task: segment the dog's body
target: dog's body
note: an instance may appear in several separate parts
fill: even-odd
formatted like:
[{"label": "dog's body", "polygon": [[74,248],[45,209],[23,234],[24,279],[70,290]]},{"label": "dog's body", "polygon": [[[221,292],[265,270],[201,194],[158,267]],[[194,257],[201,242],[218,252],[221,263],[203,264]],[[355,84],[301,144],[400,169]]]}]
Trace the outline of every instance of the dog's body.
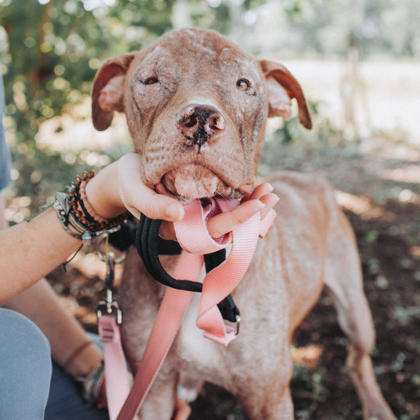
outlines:
[{"label": "dog's body", "polygon": [[[252,419],[289,419],[294,418],[289,386],[292,370],[290,347],[293,332],[316,302],[325,286],[336,306],[340,324],[350,340],[348,364],[352,378],[362,403],[364,418],[395,419],[376,385],[369,352],[374,342],[374,331],[370,312],[363,292],[361,272],[353,233],[346,219],[335,203],[332,188],[321,178],[284,172],[269,179],[281,199],[276,208],[278,215],[265,239],[260,241],[248,272],[232,295],[241,312],[241,331],[239,337],[226,348],[205,338],[195,325],[199,296],[194,296],[174,343],[141,411],[141,419],[168,420],[173,416],[178,382],[192,389],[205,380],[226,388],[240,400]],[[288,116],[290,112],[290,97],[295,97],[299,105],[299,118],[306,127],[312,126],[305,100],[298,84],[283,67],[269,62],[257,62],[217,33],[198,30],[185,30],[168,34],[140,54],[119,57],[106,63],[96,79],[93,96],[93,114],[95,126],[103,130],[111,123],[113,110],[124,110],[137,150],[143,158],[143,181],[153,188],[162,183],[172,193],[184,200],[215,196],[239,197],[248,191],[255,178],[256,166],[262,149],[265,122],[268,115]],[[132,370],[137,370],[165,289],[147,273],[135,250],[131,249],[120,289],[120,299],[124,314],[124,345]],[[177,257],[163,257],[163,264],[169,272],[175,267]]]}]

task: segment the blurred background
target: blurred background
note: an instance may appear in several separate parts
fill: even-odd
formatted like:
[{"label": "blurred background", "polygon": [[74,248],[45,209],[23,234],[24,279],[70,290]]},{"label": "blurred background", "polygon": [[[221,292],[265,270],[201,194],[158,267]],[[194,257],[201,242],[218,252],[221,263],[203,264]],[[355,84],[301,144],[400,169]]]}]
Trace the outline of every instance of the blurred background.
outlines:
[{"label": "blurred background", "polygon": [[[365,281],[365,288],[374,316],[378,343],[373,353],[379,385],[400,420],[420,418],[420,124],[420,6],[417,0],[28,0],[0,0],[0,58],[6,98],[5,128],[13,159],[12,184],[6,191],[7,205],[6,216],[11,224],[20,222],[36,211],[83,170],[100,169],[133,148],[123,115],[115,119],[111,128],[102,133],[96,132],[91,124],[90,95],[94,75],[106,58],[145,47],[169,30],[192,26],[216,30],[226,35],[246,51],[260,58],[281,61],[300,82],[309,101],[315,128],[309,132],[299,126],[295,117],[286,122],[279,118],[268,121],[265,152],[259,170],[262,176],[277,169],[322,172],[336,188],[337,199],[349,217],[357,236]],[[346,339],[338,328],[330,300],[324,296],[297,334],[294,355],[296,364],[292,391],[297,419],[360,419],[361,410],[344,366]],[[103,266],[88,249],[79,254],[69,266],[68,274],[56,269],[48,278],[64,302],[88,330],[95,330],[95,305],[102,290]],[[208,386],[194,407],[193,419],[246,419],[245,415],[232,398],[221,390]]]}]

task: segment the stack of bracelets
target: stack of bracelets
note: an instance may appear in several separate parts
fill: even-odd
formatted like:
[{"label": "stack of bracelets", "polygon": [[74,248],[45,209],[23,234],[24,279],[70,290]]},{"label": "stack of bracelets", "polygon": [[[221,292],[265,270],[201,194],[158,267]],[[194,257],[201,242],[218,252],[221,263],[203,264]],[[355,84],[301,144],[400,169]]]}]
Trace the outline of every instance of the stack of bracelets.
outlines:
[{"label": "stack of bracelets", "polygon": [[89,203],[86,194],[86,185],[95,175],[94,170],[89,173],[83,172],[83,178],[76,176],[77,183],[72,183],[67,192],[58,192],[56,195],[54,205],[58,218],[66,231],[75,238],[82,240],[84,244],[90,245],[93,237],[108,233],[112,233],[119,230],[128,216],[128,211],[112,219],[104,219],[95,212]]}]

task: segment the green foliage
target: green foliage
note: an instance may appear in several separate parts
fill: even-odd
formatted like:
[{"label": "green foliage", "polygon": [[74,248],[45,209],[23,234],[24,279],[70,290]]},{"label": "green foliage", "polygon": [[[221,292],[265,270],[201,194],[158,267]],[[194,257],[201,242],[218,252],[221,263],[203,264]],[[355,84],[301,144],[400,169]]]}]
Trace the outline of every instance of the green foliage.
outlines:
[{"label": "green foliage", "polygon": [[227,2],[222,2],[216,7],[210,7],[208,3],[204,1],[196,1],[192,0],[190,6],[192,23],[198,27],[214,30],[223,34],[227,34],[231,28],[231,23],[232,19],[231,12],[231,8]]},{"label": "green foliage", "polygon": [[307,393],[308,398],[312,401],[320,401],[324,398],[326,391],[324,384],[325,373],[323,370],[311,369],[301,365],[295,364],[293,369],[292,384],[304,388]]},{"label": "green foliage", "polygon": [[319,104],[313,102],[309,102],[309,108],[311,113],[313,125],[313,129],[309,131],[302,127],[297,117],[294,117],[286,121],[282,120],[279,127],[272,133],[267,135],[267,139],[260,162],[259,171],[262,176],[266,175],[273,170],[299,168],[305,160],[321,153],[326,156],[333,156],[341,152],[341,147],[348,147],[341,131],[336,128],[326,116],[319,112]]}]

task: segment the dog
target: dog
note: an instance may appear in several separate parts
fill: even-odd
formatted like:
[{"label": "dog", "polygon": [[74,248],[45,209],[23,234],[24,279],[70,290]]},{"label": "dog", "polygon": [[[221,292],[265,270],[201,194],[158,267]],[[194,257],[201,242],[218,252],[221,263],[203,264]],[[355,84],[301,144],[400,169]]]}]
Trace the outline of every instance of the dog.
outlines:
[{"label": "dog", "polygon": [[[365,419],[391,420],[395,418],[378,388],[369,353],[374,343],[375,335],[370,311],[363,291],[361,270],[354,235],[346,218],[335,202],[332,187],[321,177],[283,171],[268,178],[280,200],[276,207],[277,217],[266,237],[260,241],[248,272],[232,295],[241,311],[241,331],[237,339],[226,348],[206,339],[195,325],[199,301],[198,293],[194,296],[170,351],[140,413],[142,420],[170,420],[174,414],[178,383],[191,390],[197,389],[205,380],[223,387],[236,397],[252,419],[276,420],[294,418],[289,385],[293,370],[290,346],[294,331],[315,304],[324,288],[331,297],[337,310],[339,323],[349,339],[347,366],[360,399]],[[240,198],[249,192],[256,179],[257,165],[262,152],[266,119],[273,116],[291,117],[291,98],[296,98],[300,123],[309,130],[312,124],[305,97],[297,81],[282,65],[268,61],[258,61],[216,32],[198,29],[184,29],[166,34],[144,50],[108,59],[97,74],[93,89],[92,115],[94,125],[99,131],[109,128],[115,111],[125,112],[136,151],[142,157],[142,181],[151,188],[161,185],[182,201],[214,197]],[[137,370],[165,291],[164,287],[151,278],[133,247],[129,253],[118,295],[124,313],[123,334],[124,347],[133,373]],[[162,257],[162,262],[169,273],[175,267],[177,256]]]}]

